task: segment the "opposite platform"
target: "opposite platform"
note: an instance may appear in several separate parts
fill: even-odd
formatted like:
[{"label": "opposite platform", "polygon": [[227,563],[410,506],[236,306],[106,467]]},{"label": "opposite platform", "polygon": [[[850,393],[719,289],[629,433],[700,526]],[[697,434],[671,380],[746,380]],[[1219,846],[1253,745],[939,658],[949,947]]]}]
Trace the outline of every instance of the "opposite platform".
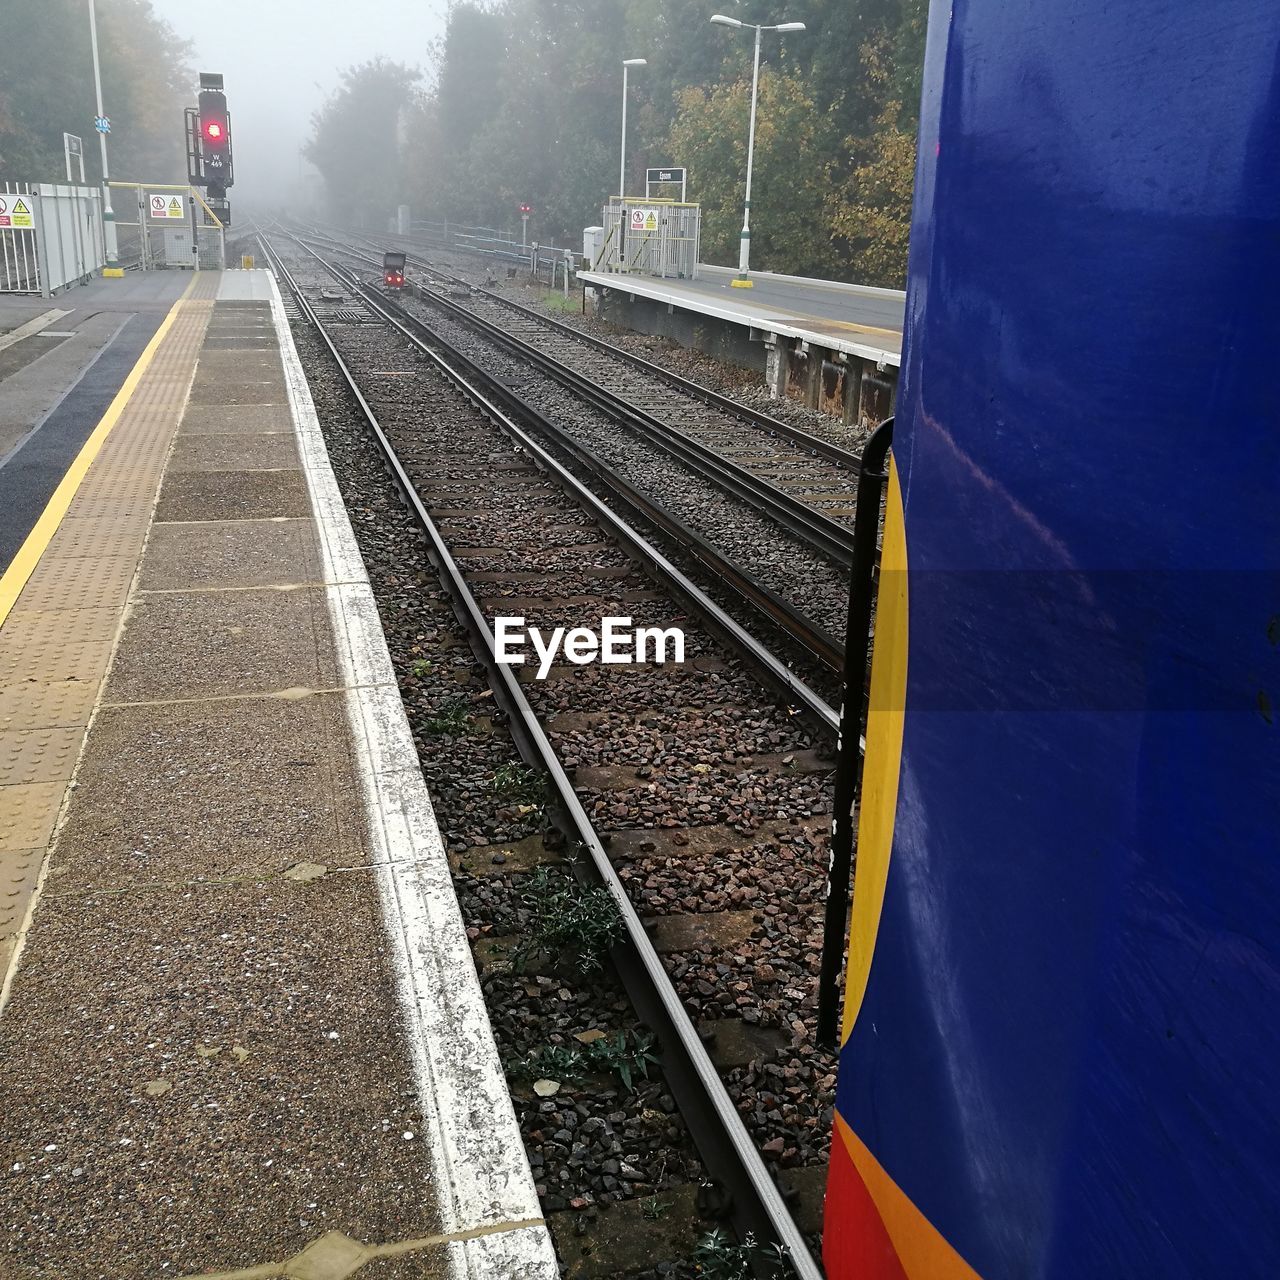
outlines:
[{"label": "opposite platform", "polygon": [[273,281],[262,272],[199,276],[177,305],[0,631],[4,686],[0,720],[0,879],[20,908],[0,923],[5,1002],[0,1013],[0,1143],[5,1153],[2,1273],[17,1280],[249,1274],[385,1280],[433,1276],[551,1277],[557,1274],[378,618]]},{"label": "opposite platform", "polygon": [[698,277],[692,280],[654,277],[638,273],[577,272],[578,283],[647,299],[745,328],[775,334],[865,359],[883,367],[897,367],[901,360],[905,294],[899,291],[762,272],[751,273],[751,289],[733,288],[736,271],[700,263]]}]

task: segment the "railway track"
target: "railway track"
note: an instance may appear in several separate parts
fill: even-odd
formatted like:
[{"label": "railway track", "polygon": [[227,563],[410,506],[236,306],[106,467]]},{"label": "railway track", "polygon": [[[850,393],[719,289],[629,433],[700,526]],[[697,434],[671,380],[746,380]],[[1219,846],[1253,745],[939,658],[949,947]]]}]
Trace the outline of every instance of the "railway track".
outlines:
[{"label": "railway track", "polygon": [[[781,644],[799,649],[792,662],[819,689],[828,690],[844,656],[841,640],[848,587],[846,571],[805,541],[793,528],[760,511],[751,496],[728,494],[695,465],[653,449],[647,436],[624,432],[633,415],[599,384],[569,385],[487,334],[475,334],[470,316],[422,316],[363,283],[355,272],[325,258],[308,242],[298,239],[299,247],[322,262],[346,296],[371,300],[437,348],[467,376],[486,380],[491,394],[537,430],[591,477],[591,482],[631,514],[664,533],[682,557],[692,557],[717,586],[748,605],[752,617],[771,628]],[[335,244],[333,251],[352,255],[351,246]]]},{"label": "railway track", "polygon": [[[547,805],[584,878],[606,890],[617,909],[623,935],[611,954],[636,1013],[657,1035],[665,1078],[719,1193],[714,1197],[739,1229],[785,1247],[796,1276],[820,1275],[760,1149],[787,1150],[772,1130],[788,1131],[820,1076],[790,1085],[791,1097],[762,1120],[745,1098],[752,1131],[741,1120],[744,1098],[731,1096],[687,1010],[690,999],[720,1027],[744,997],[717,973],[725,919],[732,920],[731,954],[772,956],[792,984],[770,1017],[782,1022],[804,1002],[804,938],[816,928],[824,866],[820,836],[835,712],[551,454],[473,368],[469,378],[394,308],[370,296],[360,300],[379,324],[360,323],[346,306],[317,306],[266,236],[263,249],[301,314],[320,337],[362,414],[484,669],[507,731],[547,788]],[[566,624],[587,605],[659,626],[693,615],[684,665],[606,669],[558,664],[544,683],[496,660],[492,615],[519,608],[536,624]],[[729,848],[752,840],[778,839],[806,892],[775,894],[760,921],[743,920],[747,912],[668,911],[690,871],[668,855],[692,844],[719,882],[754,874],[757,858]],[[697,939],[667,968],[659,951],[673,930]],[[744,660],[785,695],[771,699],[742,666]],[[782,900],[801,918],[779,923]],[[434,430],[422,434],[424,411]]]},{"label": "railway track", "polygon": [[[848,448],[847,430],[830,436],[823,434],[823,428],[810,429],[785,420],[715,390],[610,341],[519,302],[507,294],[478,284],[474,280],[445,271],[425,255],[430,254],[469,258],[472,252],[454,246],[434,245],[415,238],[387,234],[386,242],[406,252],[409,261],[445,280],[468,288],[474,294],[516,312],[522,312],[533,322],[589,346],[668,384],[689,397],[725,411],[729,417],[757,425],[768,436],[777,436],[794,442],[802,452],[823,454],[842,466],[857,471],[862,448]],[[378,254],[387,246],[380,241],[344,232]],[[337,246],[344,241],[317,227],[309,232]]]},{"label": "railway track", "polygon": [[[494,343],[505,346],[615,416],[619,422],[717,483],[726,492],[749,500],[785,528],[846,569],[851,559],[859,456],[820,437],[730,399],[633,354],[439,268],[420,255],[410,254],[408,260],[440,284],[440,289],[418,291],[422,300],[469,324]],[[376,267],[380,261],[347,242],[313,233],[307,237]]]}]

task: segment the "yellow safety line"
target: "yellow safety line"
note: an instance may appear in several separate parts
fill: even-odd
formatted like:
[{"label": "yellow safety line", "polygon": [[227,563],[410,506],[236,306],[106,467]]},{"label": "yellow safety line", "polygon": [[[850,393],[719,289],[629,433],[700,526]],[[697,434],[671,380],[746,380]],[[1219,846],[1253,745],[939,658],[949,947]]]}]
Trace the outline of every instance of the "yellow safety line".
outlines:
[{"label": "yellow safety line", "polygon": [[179,308],[195,288],[199,273],[196,273],[187,288],[163,320],[102,417],[67,470],[37,521],[0,580],[0,627],[4,623],[31,575],[58,529],[83,479],[121,415],[177,315]]}]

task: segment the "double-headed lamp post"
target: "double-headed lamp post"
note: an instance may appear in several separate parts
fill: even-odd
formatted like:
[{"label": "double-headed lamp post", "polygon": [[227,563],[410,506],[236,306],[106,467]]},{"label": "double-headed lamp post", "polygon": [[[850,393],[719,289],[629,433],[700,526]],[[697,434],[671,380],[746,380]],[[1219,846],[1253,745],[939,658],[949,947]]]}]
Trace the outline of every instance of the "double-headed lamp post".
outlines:
[{"label": "double-headed lamp post", "polygon": [[741,233],[738,275],[730,282],[733,287],[753,287],[749,275],[750,215],[754,138],[761,40],[762,32],[767,30],[781,33],[804,31],[805,23],[795,22],[772,24],[751,24],[717,13],[709,20],[714,24],[738,28],[754,28],[755,38],[744,208],[744,215]]},{"label": "double-headed lamp post", "polygon": [[623,59],[622,129],[621,135],[620,174],[619,193],[620,201],[625,199],[626,130],[627,98],[627,84],[629,68],[647,66],[647,60],[643,58]]}]

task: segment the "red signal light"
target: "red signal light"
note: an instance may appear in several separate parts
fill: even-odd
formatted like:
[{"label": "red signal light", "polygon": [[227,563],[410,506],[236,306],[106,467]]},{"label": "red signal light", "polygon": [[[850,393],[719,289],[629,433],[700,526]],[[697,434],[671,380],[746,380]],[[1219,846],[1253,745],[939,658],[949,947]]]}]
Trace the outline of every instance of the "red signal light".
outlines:
[{"label": "red signal light", "polygon": [[205,127],[205,135],[211,141],[217,142],[221,140],[224,132],[221,124],[215,121],[208,123]]}]

